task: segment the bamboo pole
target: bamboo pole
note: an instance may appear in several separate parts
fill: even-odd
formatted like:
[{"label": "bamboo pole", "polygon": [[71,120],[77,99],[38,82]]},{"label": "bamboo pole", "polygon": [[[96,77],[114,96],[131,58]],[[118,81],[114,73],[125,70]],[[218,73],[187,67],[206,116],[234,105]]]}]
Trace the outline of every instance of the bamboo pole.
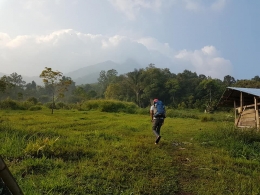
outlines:
[{"label": "bamboo pole", "polygon": [[23,193],[19,186],[18,185],[15,180],[5,163],[1,156],[0,157],[0,178],[2,178],[2,179],[6,185],[13,195],[23,195]]}]

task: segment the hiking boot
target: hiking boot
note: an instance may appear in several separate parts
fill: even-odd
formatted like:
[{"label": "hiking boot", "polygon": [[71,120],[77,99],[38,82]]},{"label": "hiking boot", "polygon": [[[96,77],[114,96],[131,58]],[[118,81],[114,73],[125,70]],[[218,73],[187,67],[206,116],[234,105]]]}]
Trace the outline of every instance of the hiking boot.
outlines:
[{"label": "hiking boot", "polygon": [[158,136],[155,142],[157,144],[158,144],[161,138],[161,136]]}]

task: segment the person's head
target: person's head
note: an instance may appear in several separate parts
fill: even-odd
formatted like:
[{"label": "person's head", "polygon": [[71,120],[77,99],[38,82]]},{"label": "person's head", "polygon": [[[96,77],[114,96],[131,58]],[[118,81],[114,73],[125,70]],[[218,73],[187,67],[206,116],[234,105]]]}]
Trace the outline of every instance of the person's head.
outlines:
[{"label": "person's head", "polygon": [[159,101],[156,97],[153,101],[154,104],[158,102]]}]

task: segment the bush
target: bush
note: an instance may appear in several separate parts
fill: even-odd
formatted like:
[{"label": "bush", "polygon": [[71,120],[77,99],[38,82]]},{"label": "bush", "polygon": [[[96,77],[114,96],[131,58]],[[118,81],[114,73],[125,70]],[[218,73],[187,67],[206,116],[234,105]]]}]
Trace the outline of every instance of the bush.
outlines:
[{"label": "bush", "polygon": [[31,97],[27,99],[28,102],[32,102],[35,106],[38,102],[37,98],[33,97]]},{"label": "bush", "polygon": [[43,110],[42,109],[42,107],[37,105],[38,106],[33,106],[28,109],[31,111]]},{"label": "bush", "polygon": [[25,101],[23,102],[18,102],[19,106],[21,110],[27,110],[31,107],[35,105],[34,104],[33,102]]},{"label": "bush", "polygon": [[44,104],[47,108],[52,109],[53,106],[53,109],[56,109],[56,106],[54,102],[54,107],[52,102],[49,102]]},{"label": "bush", "polygon": [[57,109],[68,109],[68,107],[65,103],[61,102],[59,102],[55,104]]},{"label": "bush", "polygon": [[43,103],[46,103],[52,99],[50,97],[46,95],[43,95],[39,97],[39,101]]},{"label": "bush", "polygon": [[17,110],[21,109],[18,102],[10,99],[7,99],[0,102],[0,108],[3,109],[8,109],[6,110],[10,109],[13,110]]},{"label": "bush", "polygon": [[7,99],[0,102],[0,109],[13,110],[29,110],[33,105],[34,107],[34,103],[31,101],[24,101],[22,102],[9,99]]},{"label": "bush", "polygon": [[113,100],[90,100],[86,102],[84,102],[81,106],[81,110],[98,110],[102,112],[123,112],[132,114],[137,112],[138,108],[138,107],[136,104],[128,102],[125,102]]}]

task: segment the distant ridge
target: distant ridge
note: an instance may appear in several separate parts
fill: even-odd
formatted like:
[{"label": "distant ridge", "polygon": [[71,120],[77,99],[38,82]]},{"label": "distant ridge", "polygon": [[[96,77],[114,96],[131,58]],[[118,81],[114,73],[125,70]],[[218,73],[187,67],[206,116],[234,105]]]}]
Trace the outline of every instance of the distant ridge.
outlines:
[{"label": "distant ridge", "polygon": [[[117,63],[110,60],[99,63],[81,68],[74,71],[69,72],[65,74],[66,73],[62,74],[67,77],[69,77],[77,84],[75,85],[87,84],[96,83],[98,80],[100,73],[102,70],[107,71],[113,69],[115,69],[118,73],[118,75],[127,73],[133,71],[135,70],[133,69],[138,69],[142,68],[140,64],[138,64],[135,60],[129,59],[122,63]],[[35,81],[37,85],[43,85],[42,79],[38,76],[32,76],[32,77],[21,75],[26,83],[30,83],[33,81]],[[11,74],[7,74],[0,72],[0,77],[1,77],[5,75],[9,76]]]},{"label": "distant ridge", "polygon": [[95,83],[98,81],[99,75],[102,70],[107,71],[113,69],[115,69],[118,73],[118,75],[133,71],[134,71],[135,67],[137,69],[142,68],[140,64],[139,64],[135,61],[131,59],[129,59],[124,62],[125,63],[120,64],[109,60],[110,61],[107,61],[96,64],[89,66],[84,67],[74,71],[64,74],[65,76],[70,77],[75,83],[76,81],[76,85],[86,84]]}]

